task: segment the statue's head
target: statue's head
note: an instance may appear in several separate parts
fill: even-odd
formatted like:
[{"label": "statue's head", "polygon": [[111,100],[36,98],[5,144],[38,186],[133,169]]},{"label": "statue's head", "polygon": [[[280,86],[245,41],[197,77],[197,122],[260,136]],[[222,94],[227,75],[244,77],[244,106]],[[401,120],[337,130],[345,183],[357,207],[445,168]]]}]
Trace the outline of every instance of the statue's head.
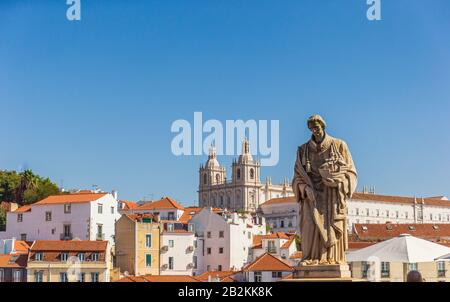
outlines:
[{"label": "statue's head", "polygon": [[325,131],[326,125],[325,120],[319,115],[313,115],[308,119],[307,124],[308,127],[311,131],[316,141],[321,141],[325,135]]}]

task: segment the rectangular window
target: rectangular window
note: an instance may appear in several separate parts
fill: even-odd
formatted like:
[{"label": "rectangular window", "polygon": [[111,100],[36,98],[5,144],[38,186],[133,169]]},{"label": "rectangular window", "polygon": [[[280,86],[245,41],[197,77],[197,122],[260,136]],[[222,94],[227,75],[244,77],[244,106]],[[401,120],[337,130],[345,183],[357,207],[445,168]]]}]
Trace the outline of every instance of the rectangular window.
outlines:
[{"label": "rectangular window", "polygon": [[18,214],[17,217],[17,222],[22,222],[23,220],[23,214]]},{"label": "rectangular window", "polygon": [[169,247],[174,247],[174,240],[169,240]]},{"label": "rectangular window", "polygon": [[67,203],[69,204],[64,204],[64,213],[67,214],[71,213],[71,204]]},{"label": "rectangular window", "polygon": [[280,228],[284,228],[284,220],[281,220],[280,223]]},{"label": "rectangular window", "polygon": [[438,261],[437,264],[437,276],[440,277],[446,277],[445,264],[445,262],[443,261]]},{"label": "rectangular window", "polygon": [[13,275],[13,282],[21,282],[22,280],[21,281],[22,277],[22,274],[20,270],[14,270]]},{"label": "rectangular window", "polygon": [[4,270],[2,269],[0,269],[0,282],[4,282]]},{"label": "rectangular window", "polygon": [[19,236],[21,236],[21,240],[23,241],[26,241],[27,239],[27,235],[28,234],[24,233]]},{"label": "rectangular window", "polygon": [[146,246],[147,248],[151,248],[152,246],[152,236],[151,234],[147,234],[146,237]]},{"label": "rectangular window", "polygon": [[209,266],[211,265],[207,265],[207,271],[209,272],[211,267]]},{"label": "rectangular window", "polygon": [[43,261],[43,252],[37,252],[35,255],[35,261]]},{"label": "rectangular window", "polygon": [[85,261],[85,254],[83,253],[78,253],[77,258],[78,256],[79,261]]},{"label": "rectangular window", "polygon": [[78,273],[77,278],[77,282],[85,282],[85,273]]},{"label": "rectangular window", "polygon": [[409,263],[408,268],[409,271],[417,270],[418,267],[417,263]]},{"label": "rectangular window", "polygon": [[62,262],[66,262],[68,259],[68,254],[69,253],[65,252],[61,254],[61,260]]},{"label": "rectangular window", "polygon": [[222,271],[222,265],[218,265],[218,271]]},{"label": "rectangular window", "polygon": [[173,232],[174,230],[174,225],[171,223],[167,225],[167,229],[169,232]]},{"label": "rectangular window", "polygon": [[211,254],[211,248],[207,248],[207,253],[208,255]]},{"label": "rectangular window", "polygon": [[276,271],[272,272],[272,278],[282,278],[282,272],[274,272]]},{"label": "rectangular window", "polygon": [[276,251],[275,242],[273,240],[269,240],[268,242],[268,246],[267,251],[269,253],[276,253]]},{"label": "rectangular window", "polygon": [[103,225],[101,224],[97,224],[97,234],[96,239],[99,240],[104,240],[104,236],[105,237],[103,233]]},{"label": "rectangular window", "polygon": [[364,260],[361,264],[361,268],[362,278],[367,278],[368,276],[369,264],[365,261]]},{"label": "rectangular window", "polygon": [[152,264],[152,255],[150,254],[146,254],[146,267],[150,267],[152,266],[151,262]]},{"label": "rectangular window", "polygon": [[209,230],[207,233],[207,238],[211,238],[211,233]]},{"label": "rectangular window", "polygon": [[224,231],[219,231],[219,238],[224,238]]},{"label": "rectangular window", "polygon": [[169,212],[168,215],[168,220],[175,220],[175,216],[174,212]]},{"label": "rectangular window", "polygon": [[43,272],[41,271],[37,271],[34,273],[35,281],[36,282],[43,282]]},{"label": "rectangular window", "polygon": [[168,265],[170,270],[173,270],[174,268],[174,259],[173,257],[169,257],[169,265]]},{"label": "rectangular window", "polygon": [[45,211],[45,221],[51,221],[52,219],[52,213],[51,211],[47,211],[46,213]]},{"label": "rectangular window", "polygon": [[60,273],[60,282],[68,282],[67,275],[67,273],[63,272],[64,273]]},{"label": "rectangular window", "polygon": [[190,223],[189,225],[188,223],[188,231],[194,233],[195,231],[195,225]]},{"label": "rectangular window", "polygon": [[223,252],[224,248],[222,247],[220,247],[219,250],[219,254],[223,254]]},{"label": "rectangular window", "polygon": [[194,268],[197,268],[197,256],[193,256],[193,260]]},{"label": "rectangular window", "polygon": [[91,282],[99,282],[99,273],[91,273]]},{"label": "rectangular window", "polygon": [[115,208],[113,207],[111,207],[111,214],[114,214],[115,212]]},{"label": "rectangular window", "polygon": [[91,254],[91,260],[94,261],[99,261],[99,253],[97,252],[95,252]]},{"label": "rectangular window", "polygon": [[64,237],[71,237],[71,225],[69,224],[65,224],[63,227],[64,233]]},{"label": "rectangular window", "polygon": [[381,277],[384,278],[389,278],[390,276],[390,263],[388,262],[381,262]]},{"label": "rectangular window", "polygon": [[262,273],[260,272],[254,272],[254,282],[262,282]]},{"label": "rectangular window", "polygon": [[103,205],[102,204],[98,204],[98,214],[102,214],[103,212]]}]

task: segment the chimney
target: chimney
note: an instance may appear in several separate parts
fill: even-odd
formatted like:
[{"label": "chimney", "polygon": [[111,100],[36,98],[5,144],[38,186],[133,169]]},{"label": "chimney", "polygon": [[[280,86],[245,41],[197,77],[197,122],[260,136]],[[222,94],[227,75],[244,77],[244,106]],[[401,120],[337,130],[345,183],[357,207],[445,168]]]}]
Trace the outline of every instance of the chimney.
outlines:
[{"label": "chimney", "polygon": [[114,199],[118,200],[118,191],[116,190],[112,190],[112,193],[111,193],[114,198]]}]

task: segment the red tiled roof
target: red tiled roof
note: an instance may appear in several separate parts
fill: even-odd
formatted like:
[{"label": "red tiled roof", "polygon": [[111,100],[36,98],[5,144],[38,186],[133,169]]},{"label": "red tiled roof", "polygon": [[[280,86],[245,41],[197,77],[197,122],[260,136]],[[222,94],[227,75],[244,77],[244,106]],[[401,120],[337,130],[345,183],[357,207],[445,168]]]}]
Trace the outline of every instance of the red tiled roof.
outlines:
[{"label": "red tiled roof", "polygon": [[19,208],[12,212],[17,213],[22,213],[31,211],[31,205],[25,205]]},{"label": "red tiled roof", "polygon": [[41,205],[54,204],[77,203],[87,203],[98,200],[108,194],[109,193],[75,193],[73,194],[52,195],[32,205]]},{"label": "red tiled roof", "polygon": [[386,224],[355,224],[353,228],[353,233],[356,238],[363,241],[374,240],[382,240],[399,236],[399,235],[407,233],[419,238],[430,239],[445,239],[450,240],[450,224],[394,224],[388,223]]},{"label": "red tiled roof", "polygon": [[153,220],[155,219],[155,217],[154,215],[149,213],[144,213],[146,214],[126,214],[126,216],[133,220],[142,220],[144,218],[149,218]]},{"label": "red tiled roof", "polygon": [[206,272],[198,276],[196,276],[197,279],[201,281],[208,281],[209,276],[211,276],[213,278],[219,278],[221,281],[225,278],[233,275],[237,273],[236,271],[209,271],[211,272]]},{"label": "red tiled roof", "polygon": [[0,268],[26,268],[27,266],[28,255],[26,254],[0,254]]},{"label": "red tiled roof", "polygon": [[262,241],[263,235],[254,235],[253,238],[253,248],[257,248],[259,246],[263,247],[262,246]]},{"label": "red tiled roof", "polygon": [[302,257],[302,253],[301,251],[297,251],[295,252],[288,257],[291,259],[301,259]]},{"label": "red tiled roof", "polygon": [[262,204],[263,205],[283,204],[286,203],[296,203],[297,201],[295,196],[290,196],[292,197],[286,197],[274,198],[269,200]]},{"label": "red tiled roof", "polygon": [[177,209],[182,210],[186,209],[177,202],[169,197],[163,197],[162,199],[155,201],[146,203],[136,208],[136,210],[148,210],[167,209]]},{"label": "red tiled roof", "polygon": [[396,196],[385,195],[373,194],[361,193],[355,192],[352,197],[352,200],[358,200],[373,201],[380,202],[395,203],[414,204],[415,200],[418,204],[422,203],[422,199],[425,205],[439,206],[443,206],[450,207],[450,200],[443,200],[437,197],[431,198],[423,198],[425,199],[419,198],[410,197]]},{"label": "red tiled roof", "polygon": [[19,254],[28,254],[29,251],[32,244],[32,242],[28,242],[19,240],[15,240],[14,243],[14,251]]},{"label": "red tiled roof", "polygon": [[37,240],[31,247],[31,252],[44,251],[63,251],[68,252],[75,251],[79,251],[90,252],[88,251],[98,252],[105,251],[107,247],[108,241],[91,241],[85,240],[57,241]]},{"label": "red tiled roof", "polygon": [[131,201],[121,200],[120,202],[124,205],[123,210],[134,209],[140,206],[136,203]]},{"label": "red tiled roof", "polygon": [[115,282],[200,282],[199,280],[194,277],[186,275],[147,275],[145,276],[129,276],[122,278]]},{"label": "red tiled roof", "polygon": [[[358,200],[379,202],[394,203],[414,204],[415,200],[419,204],[423,201],[425,205],[437,206],[446,207],[450,207],[450,200],[444,200],[443,196],[427,198],[419,198],[398,196],[384,195],[363,193],[355,192],[350,200]],[[262,204],[263,205],[281,204],[288,203],[295,203],[297,198],[292,196],[288,197],[274,198],[269,200]]]},{"label": "red tiled roof", "polygon": [[244,269],[245,272],[252,271],[293,271],[293,268],[288,264],[282,260],[268,253],[265,253],[259,257],[253,262],[246,266]]},{"label": "red tiled roof", "polygon": [[293,235],[290,239],[281,246],[282,249],[288,249],[291,245],[294,242],[295,238]]}]

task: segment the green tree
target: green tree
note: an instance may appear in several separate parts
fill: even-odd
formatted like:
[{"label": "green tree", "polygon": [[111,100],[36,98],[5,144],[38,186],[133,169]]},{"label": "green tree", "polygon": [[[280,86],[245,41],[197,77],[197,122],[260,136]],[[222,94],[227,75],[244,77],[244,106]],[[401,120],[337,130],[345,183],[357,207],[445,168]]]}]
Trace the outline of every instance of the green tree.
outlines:
[{"label": "green tree", "polygon": [[60,193],[59,187],[48,178],[43,178],[35,174],[31,170],[27,170],[21,173],[17,173],[16,171],[0,171],[0,201],[15,202],[21,205],[33,203],[52,195]]},{"label": "green tree", "polygon": [[6,227],[6,210],[2,208],[0,208],[0,231],[5,231]]}]

